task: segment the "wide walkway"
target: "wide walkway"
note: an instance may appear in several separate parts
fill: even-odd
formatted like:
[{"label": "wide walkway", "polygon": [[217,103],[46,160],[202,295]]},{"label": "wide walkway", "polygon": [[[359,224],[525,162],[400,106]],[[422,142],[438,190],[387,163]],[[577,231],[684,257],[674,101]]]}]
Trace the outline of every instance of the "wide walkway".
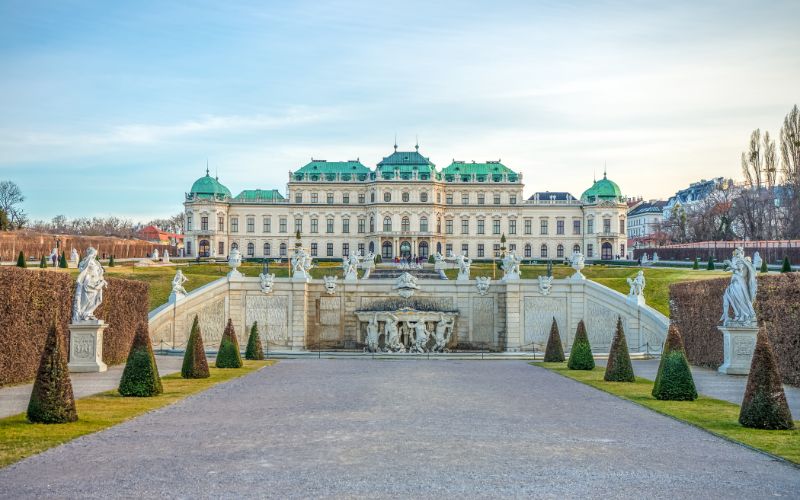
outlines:
[{"label": "wide walkway", "polygon": [[36,497],[102,498],[115,497],[279,497],[527,497],[728,498],[795,497],[800,489],[799,469],[521,361],[327,360],[287,360],[95,435],[86,436],[0,471],[0,496],[5,498]]}]

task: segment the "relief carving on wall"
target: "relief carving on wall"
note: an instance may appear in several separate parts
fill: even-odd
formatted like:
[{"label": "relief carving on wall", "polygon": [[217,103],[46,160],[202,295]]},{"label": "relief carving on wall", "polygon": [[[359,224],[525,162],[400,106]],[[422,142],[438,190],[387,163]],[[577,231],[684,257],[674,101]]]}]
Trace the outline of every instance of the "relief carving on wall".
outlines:
[{"label": "relief carving on wall", "polygon": [[[591,301],[587,301],[586,325],[590,343],[593,349],[600,348],[609,349],[616,330],[617,320],[620,314],[608,308],[608,306]],[[623,327],[628,335],[626,318],[623,316],[622,321]],[[630,349],[636,349],[634,342],[628,341],[628,345]]]},{"label": "relief carving on wall", "polygon": [[494,297],[473,297],[471,310],[472,320],[472,342],[479,342],[492,343],[496,341],[495,336],[494,319],[496,315]]},{"label": "relief carving on wall", "polygon": [[259,326],[259,332],[263,341],[281,343],[285,343],[288,339],[288,302],[287,297],[283,296],[269,295],[248,295],[246,298],[246,324],[249,334],[249,329],[253,323],[257,321]]},{"label": "relief carving on wall", "polygon": [[552,323],[553,317],[555,317],[558,325],[562,341],[572,337],[566,330],[567,328],[566,299],[562,298],[542,297],[525,297],[524,302],[524,336],[523,343],[528,344],[532,343],[540,344],[539,348],[543,348],[547,341]]},{"label": "relief carving on wall", "polygon": [[197,312],[188,314],[185,322],[186,328],[186,332],[185,341],[188,341],[195,314],[197,314],[200,328],[204,344],[207,347],[218,344],[221,338],[226,323],[224,298],[220,298],[205,306]]}]

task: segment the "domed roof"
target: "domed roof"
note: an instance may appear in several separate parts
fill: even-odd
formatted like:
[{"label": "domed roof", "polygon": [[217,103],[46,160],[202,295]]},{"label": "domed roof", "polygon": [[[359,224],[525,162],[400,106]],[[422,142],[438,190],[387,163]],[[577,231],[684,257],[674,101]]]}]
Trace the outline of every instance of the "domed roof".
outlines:
[{"label": "domed roof", "polygon": [[210,176],[208,169],[205,175],[194,182],[189,193],[198,198],[227,197],[231,197],[231,193],[229,189],[220,183],[217,179]]},{"label": "domed roof", "polygon": [[596,203],[604,200],[617,201],[622,201],[623,197],[619,186],[614,182],[608,179],[605,173],[602,179],[598,180],[587,190],[582,194],[581,199],[583,202],[592,203]]}]

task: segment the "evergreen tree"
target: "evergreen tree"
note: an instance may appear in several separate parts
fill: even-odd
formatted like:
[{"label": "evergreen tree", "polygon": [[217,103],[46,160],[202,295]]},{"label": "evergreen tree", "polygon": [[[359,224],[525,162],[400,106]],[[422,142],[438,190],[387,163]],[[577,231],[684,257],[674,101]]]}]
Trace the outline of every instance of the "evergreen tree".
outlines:
[{"label": "evergreen tree", "polygon": [[375,263],[379,264],[380,263],[382,262],[382,258],[380,254],[376,254],[375,259]]},{"label": "evergreen tree", "polygon": [[788,406],[774,354],[766,331],[762,328],[758,332],[745,394],[741,407],[739,421],[744,427],[774,430],[792,429],[794,426],[791,412]]},{"label": "evergreen tree", "polygon": [[232,321],[229,317],[229,320],[222,336],[216,359],[216,368],[241,368],[243,364],[240,352],[239,345],[233,325]]},{"label": "evergreen tree", "polygon": [[709,257],[709,259],[707,265],[707,270],[715,270],[715,266],[713,257]]},{"label": "evergreen tree", "polygon": [[163,389],[153,352],[147,325],[142,321],[137,329],[120,382],[118,391],[123,396],[146,397],[154,396],[162,393]]},{"label": "evergreen tree", "polygon": [[65,256],[65,252],[63,250],[59,259],[59,263],[58,267],[60,268],[64,268],[64,269],[68,268],[67,260]]},{"label": "evergreen tree", "polygon": [[621,318],[619,315],[616,330],[610,350],[604,378],[605,381],[620,382],[635,382],[635,377],[630,358]]},{"label": "evergreen tree", "polygon": [[47,268],[47,260],[45,256],[43,254],[42,256],[39,264],[39,268]]},{"label": "evergreen tree", "polygon": [[665,343],[662,351],[662,355],[651,395],[660,400],[691,401],[697,399],[698,396],[684,348],[683,341],[679,331],[675,325],[670,325]]},{"label": "evergreen tree", "polygon": [[257,322],[254,322],[251,328],[245,354],[245,359],[250,360],[264,360],[264,355],[262,345],[258,329]]},{"label": "evergreen tree", "polygon": [[594,369],[595,365],[584,322],[582,319],[578,325],[575,337],[570,351],[570,355],[568,361],[568,368],[572,370],[590,370]]},{"label": "evergreen tree", "polygon": [[25,268],[28,266],[27,265],[23,251],[20,251],[18,257],[17,261],[16,266],[21,268]]},{"label": "evergreen tree", "polygon": [[792,268],[788,256],[784,257],[784,258],[781,270],[781,273],[785,273],[792,272]]},{"label": "evergreen tree", "polygon": [[109,267],[115,267],[115,262],[114,257],[112,254],[109,259]]},{"label": "evergreen tree", "polygon": [[699,258],[697,257],[695,257],[693,265],[693,269],[695,270],[699,270],[700,266],[699,265]]},{"label": "evergreen tree", "polygon": [[37,374],[27,410],[27,419],[33,423],[62,423],[73,422],[78,419],[67,362],[67,356],[64,338],[54,323],[49,329]]},{"label": "evergreen tree", "polygon": [[545,350],[544,361],[547,362],[561,362],[565,361],[565,357],[558,327],[556,320],[554,316]]},{"label": "evergreen tree", "polygon": [[200,330],[198,317],[195,315],[190,335],[186,348],[181,373],[182,378],[208,378],[210,375],[202,338]]},{"label": "evergreen tree", "polygon": [[760,271],[762,273],[767,273],[768,271],[768,265],[766,259],[764,259],[761,264]]}]

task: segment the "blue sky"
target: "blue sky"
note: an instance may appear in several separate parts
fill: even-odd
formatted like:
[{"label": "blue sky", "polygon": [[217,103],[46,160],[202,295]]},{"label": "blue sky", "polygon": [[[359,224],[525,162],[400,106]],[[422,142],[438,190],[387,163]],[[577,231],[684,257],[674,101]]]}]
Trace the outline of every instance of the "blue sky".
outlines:
[{"label": "blue sky", "polygon": [[628,195],[663,198],[699,177],[739,176],[739,158],[752,129],[759,127],[777,135],[784,115],[800,100],[800,2],[418,2],[45,2],[0,0],[0,178],[17,181],[27,196],[25,210],[34,218],[118,215],[144,220],[180,212],[183,195],[208,165],[235,194],[244,188],[285,188],[289,173],[313,158],[336,160],[359,158],[370,167],[390,152],[396,133],[400,147],[411,149],[418,134],[421,152],[442,168],[452,160],[498,160],[523,173],[527,196],[535,190],[567,190],[579,195],[608,164],[608,173]]}]

